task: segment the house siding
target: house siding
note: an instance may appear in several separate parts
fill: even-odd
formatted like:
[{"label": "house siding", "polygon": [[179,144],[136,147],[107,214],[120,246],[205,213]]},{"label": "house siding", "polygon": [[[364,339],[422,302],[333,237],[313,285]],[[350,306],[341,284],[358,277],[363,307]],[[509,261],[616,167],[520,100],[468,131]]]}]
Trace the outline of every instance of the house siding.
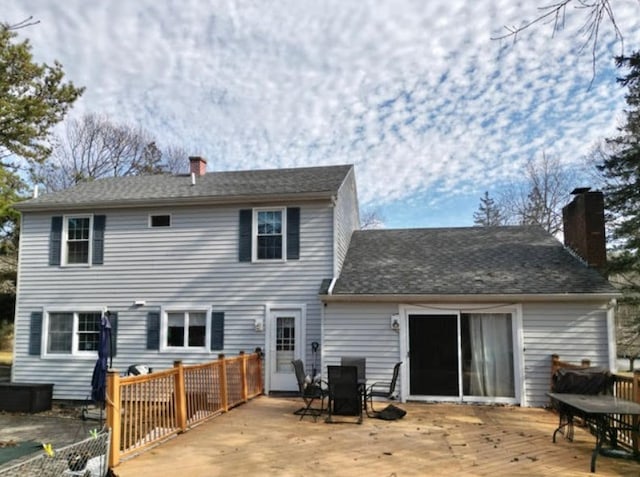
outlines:
[{"label": "house siding", "polygon": [[593,366],[608,367],[609,358],[607,324],[607,311],[606,304],[601,305],[577,302],[558,304],[523,304],[523,345],[524,349],[525,401],[527,406],[538,407],[548,405],[546,393],[550,390],[551,355],[555,353],[560,355],[563,361],[578,363],[583,359],[590,359]]},{"label": "house siding", "polygon": [[352,169],[345,179],[338,193],[335,209],[335,261],[333,275],[335,278],[339,275],[350,243],[352,232],[360,228],[357,194],[354,169]]},{"label": "house siding", "polygon": [[[265,348],[265,333],[254,331],[254,319],[264,318],[266,305],[297,304],[306,306],[306,328],[305,359],[311,360],[310,342],[320,340],[320,304],[318,290],[322,279],[331,275],[333,267],[333,213],[329,203],[314,202],[285,205],[300,208],[300,259],[268,263],[246,263],[238,261],[238,211],[246,206],[237,206],[131,209],[114,211],[97,209],[94,213],[107,215],[104,236],[104,264],[90,267],[69,267],[49,266],[49,239],[52,213],[24,213],[22,221],[18,300],[17,304],[15,353],[12,379],[17,382],[53,382],[55,399],[85,399],[88,395],[95,358],[66,357],[62,359],[29,355],[29,330],[31,313],[46,310],[101,309],[105,306],[118,313],[118,351],[112,365],[123,372],[132,364],[142,363],[157,369],[170,367],[175,359],[190,363],[215,359],[219,353],[234,355],[243,350],[251,353],[256,347]],[[224,349],[198,352],[160,352],[146,349],[146,319],[149,311],[157,311],[165,307],[174,308],[206,307],[225,314]],[[172,226],[168,228],[148,228],[148,216],[153,213],[172,214]],[[133,306],[134,300],[145,300],[144,307]]]},{"label": "house siding", "polygon": [[[330,365],[339,365],[341,356],[366,357],[366,375],[368,384],[378,381],[389,381],[394,365],[399,361],[403,361],[400,357],[399,334],[390,328],[390,316],[398,311],[398,306],[394,304],[328,303],[325,308],[324,319],[324,348],[322,352],[322,368],[326,380],[326,367]],[[401,392],[401,381],[398,382],[397,392]]]},{"label": "house siding", "polygon": [[[549,402],[545,394],[549,391],[551,354],[558,353],[565,361],[578,362],[587,357],[594,366],[608,366],[608,345],[606,304],[576,303],[522,303],[522,334],[524,381],[523,405],[540,408]],[[389,372],[397,361],[405,361],[400,356],[400,336],[390,328],[390,316],[399,310],[398,304],[382,303],[327,303],[324,315],[324,330],[323,371],[327,365],[339,364],[340,356],[361,356],[367,358],[367,381],[389,380]],[[457,304],[438,304],[438,306],[454,310]],[[400,379],[399,390],[405,384]]]}]

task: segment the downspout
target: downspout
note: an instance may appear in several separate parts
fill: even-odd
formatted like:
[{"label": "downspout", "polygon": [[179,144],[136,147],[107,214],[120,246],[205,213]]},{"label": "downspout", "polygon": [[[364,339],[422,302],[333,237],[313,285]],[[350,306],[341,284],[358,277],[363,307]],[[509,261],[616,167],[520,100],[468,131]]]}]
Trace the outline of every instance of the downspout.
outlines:
[{"label": "downspout", "polygon": [[335,278],[332,278],[330,285],[327,292],[327,295],[331,295],[333,294],[333,290],[337,281],[337,277],[333,277]]},{"label": "downspout", "polygon": [[[325,310],[329,303],[324,302],[321,308],[321,335],[320,358],[320,362],[321,370],[320,374],[322,375],[322,370],[325,369],[324,360],[325,352],[324,354],[325,342],[324,338],[325,336]],[[332,295],[334,287],[337,281],[337,277],[333,277],[328,288],[327,295]],[[325,379],[328,377],[324,376],[322,377]]]},{"label": "downspout", "polygon": [[616,341],[615,318],[615,311],[617,303],[616,299],[611,299],[607,308],[607,334],[609,357],[608,355],[609,369],[613,371],[617,371],[617,346]]}]

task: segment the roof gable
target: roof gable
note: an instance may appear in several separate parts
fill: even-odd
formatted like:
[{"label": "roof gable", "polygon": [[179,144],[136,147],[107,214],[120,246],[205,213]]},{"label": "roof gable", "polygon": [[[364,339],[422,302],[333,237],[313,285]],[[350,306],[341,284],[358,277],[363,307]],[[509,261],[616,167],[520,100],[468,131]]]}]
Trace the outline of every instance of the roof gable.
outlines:
[{"label": "roof gable", "polygon": [[573,255],[557,240],[541,228],[533,226],[483,227],[383,230],[367,230],[354,232],[341,274],[331,292],[335,295],[485,295],[617,293],[603,276]]}]

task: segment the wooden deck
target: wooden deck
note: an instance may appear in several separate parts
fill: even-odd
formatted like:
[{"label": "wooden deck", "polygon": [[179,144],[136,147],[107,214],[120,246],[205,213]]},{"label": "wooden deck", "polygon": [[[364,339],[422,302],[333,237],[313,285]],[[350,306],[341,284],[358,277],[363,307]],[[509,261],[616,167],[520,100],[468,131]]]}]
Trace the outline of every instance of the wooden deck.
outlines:
[{"label": "wooden deck", "polygon": [[[551,440],[558,418],[551,411],[504,406],[488,406],[412,403],[398,405],[408,411],[401,421],[388,422],[375,419],[365,419],[363,424],[327,424],[322,420],[305,419],[301,421],[292,413],[301,405],[297,399],[260,397],[204,424],[116,467],[118,477],[147,475],[216,476],[240,475],[245,476],[390,476],[461,475],[478,476],[511,475],[542,476],[588,476],[591,453],[595,439],[585,430],[576,427],[574,443],[561,439],[554,445]],[[640,476],[640,462],[598,456],[596,475],[620,476]]]}]

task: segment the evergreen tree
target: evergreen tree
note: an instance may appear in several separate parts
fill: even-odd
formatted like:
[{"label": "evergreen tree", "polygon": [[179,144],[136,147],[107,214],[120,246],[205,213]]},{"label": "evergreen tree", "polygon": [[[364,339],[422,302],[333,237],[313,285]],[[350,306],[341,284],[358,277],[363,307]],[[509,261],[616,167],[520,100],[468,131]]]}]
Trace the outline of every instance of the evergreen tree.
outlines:
[{"label": "evergreen tree", "polygon": [[625,123],[619,129],[619,135],[606,141],[611,151],[603,160],[599,167],[604,176],[605,182],[604,190],[609,222],[611,226],[614,247],[608,258],[610,275],[618,283],[628,299],[639,301],[638,296],[640,292],[640,51],[628,56],[616,58],[617,66],[628,70],[626,75],[617,80],[629,89],[625,99],[628,106]]},{"label": "evergreen tree", "polygon": [[15,30],[34,24],[27,21],[11,26],[0,22],[0,295],[11,300],[0,300],[0,321],[13,319],[12,307],[15,291],[18,233],[18,214],[12,206],[23,197],[26,187],[20,172],[44,162],[48,157],[50,149],[47,143],[52,128],[61,121],[74,102],[83,92],[83,88],[77,88],[70,82],[63,82],[64,73],[60,64],[56,62],[51,66],[34,62],[29,41],[15,41],[17,34]]},{"label": "evergreen tree", "polygon": [[68,110],[74,102],[83,92],[83,88],[76,88],[71,82],[63,83],[64,74],[61,65],[56,61],[53,66],[34,63],[29,41],[15,42],[16,33],[8,25],[0,24],[0,164],[4,167],[15,165],[5,161],[9,156],[14,155],[32,161],[42,162],[47,158],[50,150],[46,143],[53,126],[62,120]]},{"label": "evergreen tree", "polygon": [[504,220],[503,215],[493,199],[489,195],[488,191],[485,191],[484,196],[480,198],[480,203],[478,209],[473,216],[475,225],[482,226],[498,226],[504,224]]}]

